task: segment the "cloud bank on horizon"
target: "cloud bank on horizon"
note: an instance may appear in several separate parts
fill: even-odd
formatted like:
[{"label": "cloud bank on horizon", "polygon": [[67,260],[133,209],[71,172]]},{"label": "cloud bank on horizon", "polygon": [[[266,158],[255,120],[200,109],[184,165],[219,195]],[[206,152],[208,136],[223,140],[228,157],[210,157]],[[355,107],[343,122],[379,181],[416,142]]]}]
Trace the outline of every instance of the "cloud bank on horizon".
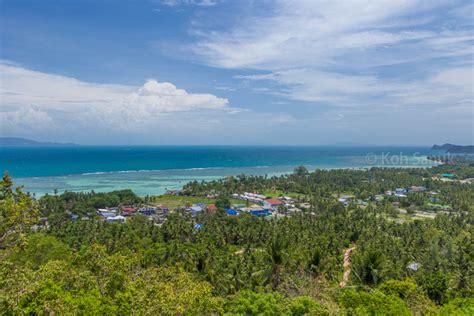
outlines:
[{"label": "cloud bank on horizon", "polygon": [[[57,5],[66,7],[59,13],[46,6],[37,12],[30,6],[5,4],[0,69],[0,134],[80,143],[193,144],[310,144],[346,143],[387,144],[427,144],[443,142],[474,143],[474,5],[469,1],[300,1],[248,2],[168,0],[164,1],[138,1],[122,6],[118,5],[105,15],[96,12],[81,16],[62,2]],[[121,9],[129,13],[121,22],[114,17]],[[21,19],[26,17],[33,21],[18,28]],[[94,2],[84,1],[87,6],[94,12]],[[82,22],[89,22],[89,26],[77,26]],[[40,34],[42,41],[31,40]],[[88,27],[97,31],[92,36]]]}]

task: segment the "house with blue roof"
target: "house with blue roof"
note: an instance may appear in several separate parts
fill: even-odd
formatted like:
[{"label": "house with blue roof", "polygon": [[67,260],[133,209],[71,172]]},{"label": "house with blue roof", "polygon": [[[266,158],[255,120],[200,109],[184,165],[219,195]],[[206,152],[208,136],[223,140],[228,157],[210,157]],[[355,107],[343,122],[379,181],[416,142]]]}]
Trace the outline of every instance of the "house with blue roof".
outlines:
[{"label": "house with blue roof", "polygon": [[259,210],[251,210],[250,213],[251,214],[255,216],[262,217],[271,215],[271,211],[268,209],[261,209]]},{"label": "house with blue roof", "polygon": [[193,216],[195,216],[200,213],[202,213],[203,209],[201,206],[199,206],[195,205],[195,206],[190,207],[190,210]]},{"label": "house with blue roof", "polygon": [[239,215],[239,212],[237,210],[231,209],[227,209],[226,212],[228,215]]}]

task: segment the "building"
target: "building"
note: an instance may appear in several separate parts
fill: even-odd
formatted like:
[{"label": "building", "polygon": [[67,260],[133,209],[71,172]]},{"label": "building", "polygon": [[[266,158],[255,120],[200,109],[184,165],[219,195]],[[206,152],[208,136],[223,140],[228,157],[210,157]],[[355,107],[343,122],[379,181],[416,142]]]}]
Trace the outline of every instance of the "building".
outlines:
[{"label": "building", "polygon": [[440,175],[443,177],[445,177],[450,178],[456,176],[452,173],[444,173]]},{"label": "building", "polygon": [[131,215],[132,215],[138,210],[134,207],[130,206],[125,206],[121,207],[122,211],[122,215],[126,216]]},{"label": "building", "polygon": [[258,194],[254,193],[245,192],[242,194],[238,194],[236,193],[232,194],[232,197],[236,199],[239,199],[252,202],[253,203],[262,203],[263,201],[266,197],[263,195]]},{"label": "building", "polygon": [[111,213],[115,214],[117,213],[116,209],[112,208],[99,208],[98,211],[98,213]]},{"label": "building", "polygon": [[341,198],[343,197],[339,198],[338,197],[338,202],[342,203],[344,206],[348,206],[349,205],[349,201],[345,198]]},{"label": "building", "polygon": [[206,210],[208,213],[212,213],[216,212],[218,208],[217,208],[215,204],[209,204],[208,206],[207,204]]},{"label": "building", "polygon": [[283,204],[285,203],[281,201],[276,199],[267,199],[263,201],[263,205],[266,209],[267,208],[274,210],[277,210],[279,206],[285,205]]},{"label": "building", "polygon": [[298,208],[294,207],[290,208],[288,210],[289,213],[293,213],[302,212],[302,210]]},{"label": "building", "polygon": [[231,209],[227,209],[226,212],[228,215],[239,215],[239,212],[237,210]]},{"label": "building", "polygon": [[407,265],[407,269],[414,270],[412,271],[416,271],[420,268],[420,264],[416,262],[412,262]]},{"label": "building", "polygon": [[342,203],[344,206],[348,206],[353,200],[353,196],[345,195],[344,195],[339,198],[338,197],[338,202]]},{"label": "building", "polygon": [[108,217],[106,219],[107,222],[117,222],[124,223],[126,221],[126,217],[119,215],[116,216]]},{"label": "building", "polygon": [[99,216],[106,219],[112,217],[116,216],[116,213],[112,212],[104,211],[99,211]]},{"label": "building", "polygon": [[407,190],[404,188],[396,188],[395,190],[395,194],[398,195],[407,193]]},{"label": "building", "polygon": [[157,206],[157,213],[163,214],[167,214],[169,212],[169,208],[165,205],[162,204]]},{"label": "building", "polygon": [[176,195],[176,196],[181,194],[182,192],[182,190],[180,189],[170,189],[166,191],[165,194],[168,195]]},{"label": "building", "polygon": [[203,227],[203,225],[199,223],[197,223],[194,225],[194,229],[199,230],[201,230]]},{"label": "building", "polygon": [[262,217],[271,215],[271,211],[268,209],[261,209],[259,210],[251,210],[250,213],[251,214],[255,216]]},{"label": "building", "polygon": [[410,189],[411,192],[421,192],[426,191],[426,187],[422,186],[411,186]]},{"label": "building", "polygon": [[374,200],[375,198],[375,201],[379,202],[384,200],[384,195],[375,195]]},{"label": "building", "polygon": [[143,207],[138,210],[141,213],[145,215],[149,215],[148,216],[152,215],[156,213],[157,208],[155,207],[145,206],[147,207]]},{"label": "building", "polygon": [[203,209],[201,206],[200,206],[194,205],[196,206],[192,206],[189,208],[193,216],[195,216],[201,213],[202,213]]}]

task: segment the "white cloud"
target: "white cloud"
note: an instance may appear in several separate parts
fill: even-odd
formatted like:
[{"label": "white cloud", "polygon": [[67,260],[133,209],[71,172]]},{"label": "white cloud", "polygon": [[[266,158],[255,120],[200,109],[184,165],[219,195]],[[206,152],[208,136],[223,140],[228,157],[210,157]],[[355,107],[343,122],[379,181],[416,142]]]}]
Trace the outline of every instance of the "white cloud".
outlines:
[{"label": "white cloud", "polygon": [[150,124],[155,124],[159,122],[161,117],[180,112],[201,111],[218,111],[227,112],[236,110],[228,107],[228,100],[211,94],[190,93],[167,82],[159,82],[155,80],[149,80],[141,87],[88,83],[73,78],[33,71],[6,63],[0,63],[1,78],[0,82],[1,104],[0,114],[3,122],[9,121],[8,127],[28,125],[40,127],[51,126],[55,116],[61,116],[62,120],[74,118],[74,121],[82,125],[89,125],[100,124],[107,128],[122,129],[138,129]]},{"label": "white cloud", "polygon": [[[195,31],[199,41],[190,48],[206,63],[219,68],[252,69],[266,73],[235,77],[240,79],[264,81],[265,86],[257,89],[290,99],[325,105],[358,107],[435,105],[448,107],[472,102],[474,92],[472,80],[473,37],[471,28],[465,26],[469,17],[464,13],[472,11],[472,5],[454,10],[456,4],[410,0],[376,1],[364,0],[344,1],[278,1],[262,16],[251,16],[240,19],[226,31]],[[452,12],[457,17],[452,21],[442,21],[445,12]]]},{"label": "white cloud", "polygon": [[196,108],[205,109],[221,109],[225,107],[228,102],[226,99],[219,98],[211,94],[188,94],[185,90],[176,88],[173,84],[166,82],[160,83],[155,80],[148,80],[143,86],[139,88],[137,92],[132,93],[128,98],[126,103],[136,106],[142,106],[147,109],[151,109],[155,111],[162,112],[188,111]]},{"label": "white cloud", "polygon": [[185,5],[194,5],[206,7],[213,6],[217,4],[219,0],[163,0],[160,2],[164,5],[172,7],[176,6]]},{"label": "white cloud", "polygon": [[266,89],[271,93],[291,99],[309,102],[329,104],[340,107],[355,107],[371,109],[375,106],[384,108],[404,105],[419,106],[434,105],[448,108],[460,104],[472,104],[474,95],[474,75],[473,68],[469,66],[464,66],[437,72],[421,80],[414,80],[401,82],[394,80],[384,80],[374,76],[364,75],[354,76],[331,72],[324,72],[311,69],[295,69],[284,71],[276,71],[270,74],[242,76],[238,76],[239,79],[254,80],[267,80],[278,83],[279,87],[272,90]]},{"label": "white cloud", "polygon": [[24,106],[16,110],[0,112],[0,132],[4,133],[8,133],[10,131],[15,131],[19,133],[34,132],[55,129],[55,124],[52,118],[48,114],[47,112],[43,111],[31,106]]},{"label": "white cloud", "polygon": [[203,38],[198,44],[194,46],[194,51],[205,58],[208,63],[216,66],[230,68],[278,69],[296,67],[329,63],[332,57],[345,53],[347,49],[362,49],[379,45],[388,44],[425,38],[433,35],[428,32],[415,32],[408,30],[396,33],[383,29],[384,24],[400,15],[422,7],[419,1],[394,0],[394,1],[277,1],[273,14],[261,17],[251,17],[239,20],[240,23],[228,32],[199,32]]},{"label": "white cloud", "polygon": [[148,80],[142,87],[89,83],[67,77],[34,71],[3,61],[0,65],[0,134],[38,139],[68,142],[120,144],[128,143],[149,144],[183,144],[220,144],[265,143],[281,124],[291,124],[294,120],[291,115],[278,113],[256,113],[244,108],[233,108],[228,105],[228,100],[211,94],[190,93],[170,83]]},{"label": "white cloud", "polygon": [[441,72],[432,78],[433,82],[451,86],[455,86],[459,88],[463,88],[467,92],[473,92],[474,88],[474,67],[463,67],[461,68],[452,68]]}]

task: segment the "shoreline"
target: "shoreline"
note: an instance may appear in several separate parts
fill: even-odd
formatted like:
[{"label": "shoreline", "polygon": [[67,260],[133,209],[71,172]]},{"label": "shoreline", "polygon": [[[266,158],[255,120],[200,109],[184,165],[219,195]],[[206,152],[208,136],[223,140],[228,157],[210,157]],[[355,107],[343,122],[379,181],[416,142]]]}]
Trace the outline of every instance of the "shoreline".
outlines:
[{"label": "shoreline", "polygon": [[[192,181],[212,181],[231,176],[244,175],[273,177],[290,174],[296,166],[289,166],[226,167],[193,168],[179,169],[147,170],[128,170],[84,173],[55,176],[14,177],[14,186],[24,186],[24,191],[39,197],[49,194],[53,194],[56,189],[58,193],[68,192],[108,192],[116,190],[130,189],[139,196],[154,195],[160,195],[170,189],[180,189],[186,184]],[[324,170],[367,170],[373,167],[386,168],[428,168],[438,165],[434,163],[429,165],[425,164],[411,165],[364,165],[354,166],[350,165],[344,166],[306,166],[312,172],[317,169]]]}]

